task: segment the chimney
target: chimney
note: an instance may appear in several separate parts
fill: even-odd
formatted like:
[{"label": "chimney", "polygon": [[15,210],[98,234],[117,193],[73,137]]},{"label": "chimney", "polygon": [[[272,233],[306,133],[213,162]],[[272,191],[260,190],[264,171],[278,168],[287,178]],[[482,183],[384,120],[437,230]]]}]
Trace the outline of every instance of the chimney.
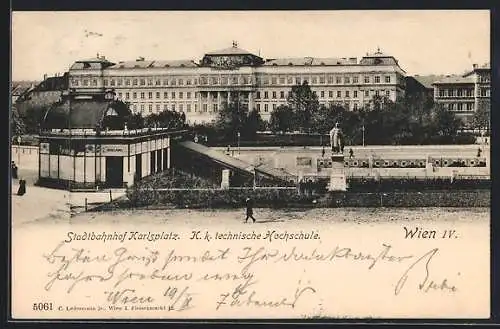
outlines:
[{"label": "chimney", "polygon": [[478,68],[478,64],[473,64],[473,69],[477,69]]},{"label": "chimney", "polygon": [[43,77],[43,80],[46,80],[47,78],[47,74],[45,73]]}]

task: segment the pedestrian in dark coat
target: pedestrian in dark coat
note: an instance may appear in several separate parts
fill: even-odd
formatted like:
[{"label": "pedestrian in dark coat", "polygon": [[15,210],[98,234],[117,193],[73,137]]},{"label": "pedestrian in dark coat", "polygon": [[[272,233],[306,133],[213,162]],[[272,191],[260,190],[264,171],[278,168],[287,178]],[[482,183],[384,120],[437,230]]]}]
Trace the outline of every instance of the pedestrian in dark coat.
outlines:
[{"label": "pedestrian in dark coat", "polygon": [[256,220],[253,216],[253,201],[251,198],[247,198],[246,201],[246,216],[245,223],[247,222],[250,217],[253,221],[254,222],[256,222]]},{"label": "pedestrian in dark coat", "polygon": [[12,178],[17,179],[18,179],[18,168],[14,161],[12,161],[11,168],[12,174]]},{"label": "pedestrian in dark coat", "polygon": [[20,196],[24,195],[26,192],[26,181],[22,179],[20,180],[19,181],[19,186],[18,190],[17,195]]}]

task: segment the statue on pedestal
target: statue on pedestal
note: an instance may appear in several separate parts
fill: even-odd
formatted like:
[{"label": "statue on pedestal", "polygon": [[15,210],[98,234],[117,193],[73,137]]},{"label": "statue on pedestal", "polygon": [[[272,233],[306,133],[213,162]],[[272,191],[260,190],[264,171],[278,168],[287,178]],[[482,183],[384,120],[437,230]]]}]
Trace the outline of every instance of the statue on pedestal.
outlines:
[{"label": "statue on pedestal", "polygon": [[330,141],[332,153],[343,153],[344,145],[343,134],[338,122],[337,121],[334,128],[330,130]]}]

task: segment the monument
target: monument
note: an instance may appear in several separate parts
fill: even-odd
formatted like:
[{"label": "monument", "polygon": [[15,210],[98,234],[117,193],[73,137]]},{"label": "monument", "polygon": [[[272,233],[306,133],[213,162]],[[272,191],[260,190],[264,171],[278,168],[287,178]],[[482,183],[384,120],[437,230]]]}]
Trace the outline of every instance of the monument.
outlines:
[{"label": "monument", "polygon": [[347,191],[347,181],[345,173],[343,149],[344,149],[344,139],[342,131],[338,122],[334,126],[330,131],[330,141],[332,153],[331,155],[332,163],[332,168],[330,174],[330,183],[328,189],[331,191]]}]

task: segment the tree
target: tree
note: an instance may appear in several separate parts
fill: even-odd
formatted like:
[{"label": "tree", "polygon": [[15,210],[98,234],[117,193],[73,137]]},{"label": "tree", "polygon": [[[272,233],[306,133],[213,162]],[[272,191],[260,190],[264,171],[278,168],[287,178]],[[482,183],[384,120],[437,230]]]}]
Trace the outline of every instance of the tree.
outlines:
[{"label": "tree", "polygon": [[222,104],[222,105],[215,123],[216,128],[227,138],[231,138],[238,132],[242,133],[248,114],[248,110],[247,106],[236,101]]},{"label": "tree", "polygon": [[242,135],[244,139],[252,140],[255,139],[257,131],[264,130],[265,124],[257,110],[253,109],[254,110],[250,111],[247,117],[244,125],[242,128],[241,135]]},{"label": "tree", "polygon": [[127,119],[127,123],[128,129],[133,129],[131,130],[137,129],[141,129],[145,127],[145,121],[141,114],[142,113],[134,113],[136,114],[131,114]]},{"label": "tree", "polygon": [[22,135],[25,133],[26,129],[25,123],[23,122],[22,118],[20,118],[18,110],[16,107],[12,107],[11,127],[11,131],[12,137],[14,137]]},{"label": "tree", "polygon": [[319,103],[317,95],[312,91],[306,80],[302,84],[298,84],[292,87],[291,91],[288,96],[287,101],[288,105],[292,110],[294,114],[294,123],[298,128],[306,131],[310,130],[312,124],[311,119],[314,114],[319,108]]},{"label": "tree", "polygon": [[275,133],[278,132],[284,133],[291,130],[293,123],[294,114],[292,110],[289,106],[284,105],[280,105],[271,113],[269,125],[271,131]]},{"label": "tree", "polygon": [[487,101],[480,101],[478,102],[478,106],[472,118],[472,122],[473,128],[482,130],[483,129],[487,129],[489,132],[490,124],[490,108],[491,104],[489,100]]},{"label": "tree", "polygon": [[461,126],[461,121],[456,117],[454,113],[449,111],[438,105],[433,109],[432,122],[433,131],[435,136],[446,137],[454,137],[457,133]]},{"label": "tree", "polygon": [[167,110],[165,110],[159,113],[154,113],[149,115],[144,119],[144,123],[145,127],[155,127],[162,128],[179,129],[184,127],[186,118],[184,112],[178,112]]},{"label": "tree", "polygon": [[336,122],[343,123],[346,111],[342,106],[331,104],[327,107],[323,105],[319,106],[318,110],[312,113],[312,130],[319,133],[324,134],[328,133],[335,125]]}]

